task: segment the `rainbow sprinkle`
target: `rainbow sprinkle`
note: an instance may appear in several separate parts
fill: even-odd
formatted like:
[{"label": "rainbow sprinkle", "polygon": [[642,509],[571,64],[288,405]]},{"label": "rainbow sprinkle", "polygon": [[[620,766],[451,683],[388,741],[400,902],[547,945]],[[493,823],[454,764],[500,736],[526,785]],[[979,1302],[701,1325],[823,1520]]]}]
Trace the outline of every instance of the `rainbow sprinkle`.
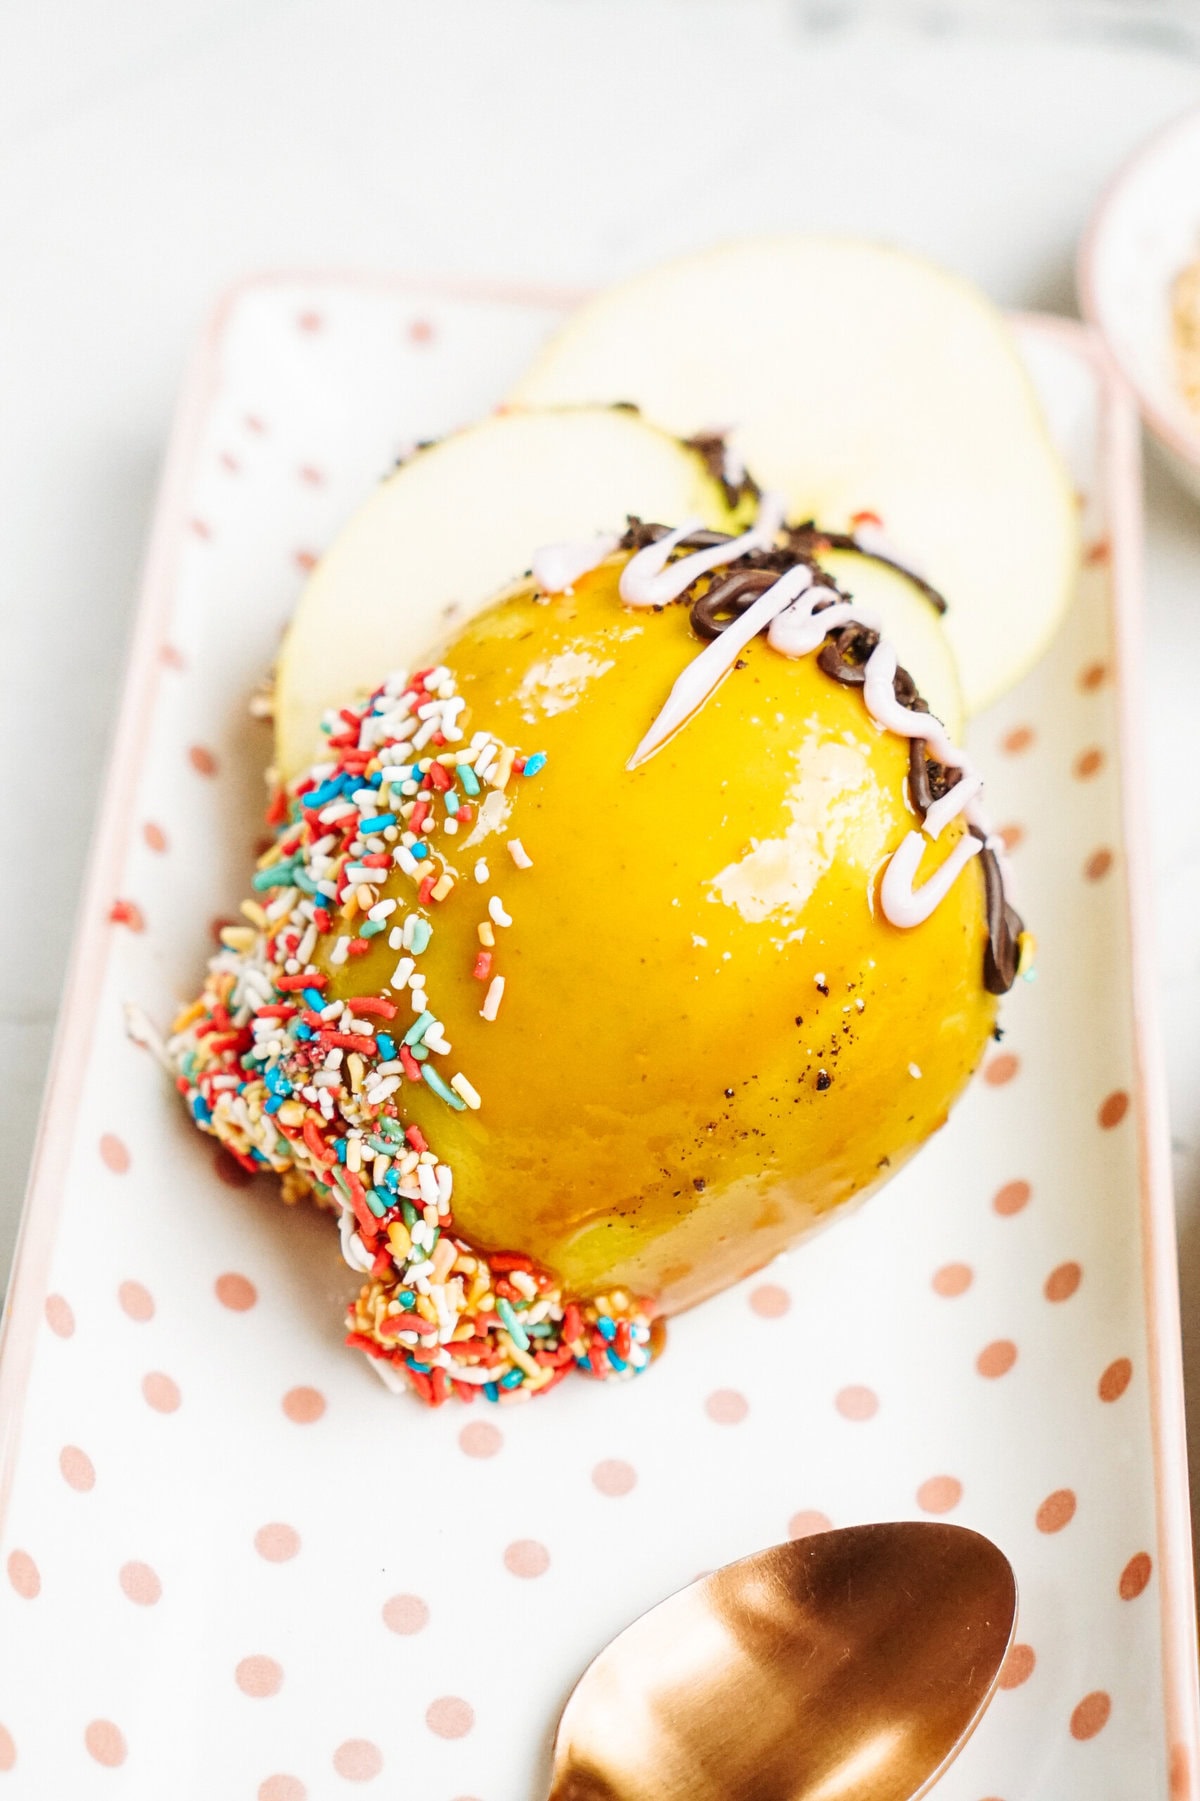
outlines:
[{"label": "rainbow sprinkle", "polygon": [[[459,885],[441,845],[474,822],[477,797],[544,768],[545,752],[523,758],[484,731],[464,743],[463,702],[450,671],[440,665],[412,676],[394,675],[363,702],[326,715],[328,757],[274,798],[267,818],[276,835],[250,882],[255,898],[242,903],[245,925],[225,927],[201,996],[175,1020],[165,1054],[193,1119],[249,1170],[276,1172],[288,1202],[307,1196],[337,1215],[343,1258],[366,1279],[348,1314],[348,1343],[365,1352],[388,1386],[411,1389],[433,1406],[451,1397],[513,1403],[548,1391],[573,1369],[605,1380],[636,1375],[651,1359],[651,1308],[623,1290],[585,1300],[569,1297],[552,1274],[516,1251],[484,1255],[453,1231],[453,1171],[404,1113],[405,1084],[424,1084],[454,1112],[469,1113],[486,1105],[466,1072],[442,1061],[453,1052],[427,991],[420,960],[434,937],[436,908],[452,902]],[[328,1000],[329,972],[362,955],[383,933],[398,958],[386,993]],[[513,917],[494,894],[477,932],[482,949],[472,973],[488,982],[484,1016],[495,1020],[505,979],[492,973],[496,935]],[[397,873],[415,889],[406,901],[380,891]]]}]

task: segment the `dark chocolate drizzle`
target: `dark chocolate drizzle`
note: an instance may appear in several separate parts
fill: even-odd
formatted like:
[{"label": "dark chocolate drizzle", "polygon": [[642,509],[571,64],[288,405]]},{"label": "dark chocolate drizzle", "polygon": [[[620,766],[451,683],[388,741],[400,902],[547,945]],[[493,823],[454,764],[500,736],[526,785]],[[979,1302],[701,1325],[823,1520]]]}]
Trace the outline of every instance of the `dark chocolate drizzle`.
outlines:
[{"label": "dark chocolate drizzle", "polygon": [[818,529],[812,520],[797,527],[788,528],[786,533],[789,544],[798,559],[812,562],[818,558],[822,549],[850,550],[901,574],[922,592],[941,615],[948,611],[946,600],[936,588],[904,564],[884,553],[866,548],[851,534],[823,531]]},{"label": "dark chocolate drizzle", "polygon": [[746,501],[757,503],[761,496],[761,489],[755,480],[743,466],[740,478],[736,483],[730,480],[727,470],[728,445],[724,436],[719,432],[699,433],[683,442],[699,455],[711,477],[720,484],[726,503],[733,508]]},{"label": "dark chocolate drizzle", "polygon": [[[849,534],[819,532],[811,522],[787,531],[787,548],[747,553],[730,572],[715,577],[701,576],[680,598],[690,600],[689,621],[698,637],[712,642],[788,569],[803,561],[832,593],[828,606],[844,593],[817,561],[820,548],[849,549],[898,571],[912,581],[943,614],[946,601],[927,583],[887,556],[862,549]],[[983,981],[988,992],[998,996],[1010,991],[1018,973],[1023,920],[1005,897],[999,859],[978,827],[967,828],[984,845],[978,857],[984,884],[986,932]],[[816,659],[823,672],[843,685],[860,686],[865,683],[865,665],[880,640],[878,632],[851,622],[829,634]],[[929,756],[927,741],[919,736],[910,740],[908,785],[911,804],[923,823],[931,806],[961,780],[961,770],[943,765]],[[631,517],[621,547],[635,552],[667,535],[670,528]],[[929,713],[908,670],[898,667],[892,684],[897,701],[911,711]],[[680,551],[707,548],[730,540],[730,534],[704,529],[680,541]]]},{"label": "dark chocolate drizzle", "polygon": [[1003,995],[1012,987],[1019,969],[1020,957],[1020,937],[1024,929],[1022,918],[1006,899],[998,857],[977,828],[971,826],[972,834],[985,844],[978,857],[985,883],[985,905],[988,935],[985,950],[984,972],[985,986],[993,995]]},{"label": "dark chocolate drizzle", "polygon": [[774,570],[746,567],[713,582],[706,591],[693,601],[690,610],[690,622],[697,635],[708,640],[715,640],[725,628],[750,607],[758,596],[774,584],[778,577]]}]

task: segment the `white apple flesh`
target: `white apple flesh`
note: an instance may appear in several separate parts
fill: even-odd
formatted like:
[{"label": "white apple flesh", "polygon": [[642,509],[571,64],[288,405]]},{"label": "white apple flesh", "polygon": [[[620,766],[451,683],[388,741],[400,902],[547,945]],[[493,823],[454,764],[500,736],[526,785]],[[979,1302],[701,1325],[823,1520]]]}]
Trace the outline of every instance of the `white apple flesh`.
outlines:
[{"label": "white apple flesh", "polygon": [[627,514],[672,523],[694,516],[721,530],[729,519],[721,490],[697,454],[627,411],[605,407],[497,414],[420,452],[384,481],[352,518],[313,571],[282,644],[275,680],[276,768],[282,780],[294,777],[318,755],[321,716],[426,654],[529,567],[530,557],[542,546],[624,529]]},{"label": "white apple flesh", "polygon": [[707,429],[728,430],[731,446],[762,485],[784,494],[791,520],[813,517],[825,530],[846,531],[863,511],[878,515],[895,550],[947,597],[945,629],[957,659],[968,713],[975,713],[1015,683],[1043,654],[1070,600],[1077,556],[1076,502],[1004,317],[975,287],[910,254],[867,242],[798,236],[750,240],[683,258],[607,291],[580,309],[545,349],[511,396],[521,406],[631,401],[655,424],[683,438]]}]

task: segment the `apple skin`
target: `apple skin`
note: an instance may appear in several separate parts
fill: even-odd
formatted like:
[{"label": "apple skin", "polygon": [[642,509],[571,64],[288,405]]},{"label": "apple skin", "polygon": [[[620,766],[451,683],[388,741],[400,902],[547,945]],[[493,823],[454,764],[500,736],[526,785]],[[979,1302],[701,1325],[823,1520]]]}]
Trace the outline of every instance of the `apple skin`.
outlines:
[{"label": "apple skin", "polygon": [[[423,957],[430,1002],[483,1105],[457,1114],[421,1086],[404,1085],[404,1111],[455,1171],[455,1231],[484,1250],[519,1249],[542,1261],[579,1295],[625,1287],[677,1312],[743,1276],[894,1172],[940,1125],[983,1054],[997,1011],[982,982],[985,933],[982,878],[970,864],[926,924],[902,932],[881,917],[876,896],[883,864],[915,822],[906,792],[907,744],[873,724],[858,692],[832,681],[812,656],[790,662],[757,638],[690,724],[635,773],[624,766],[682,668],[700,649],[683,606],[636,612],[618,603],[616,559],[548,603],[525,590],[471,621],[444,654],[466,700],[465,732],[482,728],[549,761],[534,779],[512,778],[506,820],[495,829],[434,840],[460,873],[455,893],[428,912],[435,934]],[[513,923],[496,929],[493,972],[507,981],[497,1020],[480,1018],[485,985],[471,978],[490,896],[498,894]],[[367,955],[328,971],[332,996],[386,992],[397,955],[378,937]],[[922,878],[952,850],[963,827],[956,821],[928,851]],[[396,870],[383,891],[413,906],[412,881]],[[518,869],[506,845],[518,836],[533,865]]]}]

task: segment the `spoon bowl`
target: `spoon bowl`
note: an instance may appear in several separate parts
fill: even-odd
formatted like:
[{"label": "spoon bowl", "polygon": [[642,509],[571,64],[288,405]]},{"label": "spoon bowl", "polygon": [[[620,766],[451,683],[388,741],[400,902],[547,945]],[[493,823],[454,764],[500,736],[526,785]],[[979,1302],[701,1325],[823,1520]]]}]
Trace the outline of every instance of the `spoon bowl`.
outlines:
[{"label": "spoon bowl", "polygon": [[992,1697],[1016,1624],[1016,1584],[1009,1562],[991,1541],[965,1528],[930,1522],[897,1522],[827,1532],[761,1552],[718,1570],[656,1606],[619,1635],[588,1667],[566,1704],[556,1736],[550,1801],[917,1801],[959,1752]]}]

